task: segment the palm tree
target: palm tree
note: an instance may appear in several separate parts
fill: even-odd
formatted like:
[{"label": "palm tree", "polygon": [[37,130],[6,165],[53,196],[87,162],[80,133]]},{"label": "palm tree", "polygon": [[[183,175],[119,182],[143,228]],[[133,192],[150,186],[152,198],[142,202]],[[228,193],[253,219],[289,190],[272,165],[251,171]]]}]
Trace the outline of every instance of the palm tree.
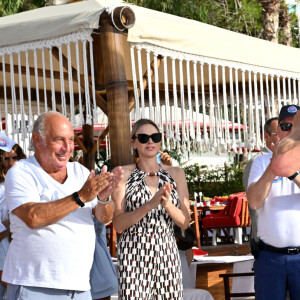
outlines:
[{"label": "palm tree", "polygon": [[46,5],[48,1],[46,0],[4,0],[0,1],[0,17],[18,13],[24,11],[37,8],[42,7]]},{"label": "palm tree", "polygon": [[282,2],[280,8],[279,22],[280,30],[281,43],[285,45],[290,46],[292,45],[292,41],[291,24],[291,20],[289,12],[287,6],[285,2]]},{"label": "palm tree", "polygon": [[278,43],[279,21],[279,16],[280,6],[281,0],[260,0],[260,2],[263,8],[263,38],[266,40],[276,43]]}]

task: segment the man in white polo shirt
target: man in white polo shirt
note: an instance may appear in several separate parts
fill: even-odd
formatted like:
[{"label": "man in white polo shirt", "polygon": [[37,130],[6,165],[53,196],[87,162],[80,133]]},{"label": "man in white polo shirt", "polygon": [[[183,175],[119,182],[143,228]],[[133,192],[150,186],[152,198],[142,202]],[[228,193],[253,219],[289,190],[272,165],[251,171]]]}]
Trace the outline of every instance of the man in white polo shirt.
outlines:
[{"label": "man in white polo shirt", "polygon": [[[271,147],[272,149],[272,144],[278,143],[279,138],[277,133],[278,121],[278,117],[274,117],[267,120],[264,125],[264,137],[266,146],[262,148],[260,152],[259,152],[253,157],[249,160],[245,168],[243,175],[243,181],[246,194],[248,189],[248,181],[250,172],[253,162],[258,156],[268,154],[272,152]],[[258,238],[257,235],[257,224],[258,210],[254,210],[249,207],[249,212],[251,220],[250,248],[252,254],[256,257],[257,251]]]},{"label": "man in white polo shirt", "polygon": [[[286,299],[286,294],[288,289],[291,299],[300,299],[300,286],[299,282],[300,274],[300,201],[299,176],[283,177],[276,176],[272,170],[272,165],[274,161],[271,154],[267,154],[259,157],[254,160],[249,176],[247,198],[252,209],[259,209],[258,214],[258,224],[259,252],[254,264],[255,280],[255,291],[257,300],[282,299]],[[299,107],[295,105],[286,105],[281,108],[278,120],[278,135],[281,140],[293,131],[293,119]]]},{"label": "man in white polo shirt", "polygon": [[72,126],[68,120],[59,113],[51,111],[39,116],[33,127],[32,140],[34,144],[35,155],[25,160],[21,160],[16,166],[8,171],[5,182],[5,194],[10,216],[12,239],[5,262],[2,280],[8,283],[7,300],[66,300],[76,298],[76,300],[91,300],[89,276],[93,260],[95,244],[95,233],[92,215],[96,217],[99,222],[105,223],[111,220],[113,211],[113,204],[107,198],[122,179],[122,169],[117,167],[115,173],[109,173],[104,170],[102,174],[96,175],[77,162],[68,162],[74,149],[74,134]]}]

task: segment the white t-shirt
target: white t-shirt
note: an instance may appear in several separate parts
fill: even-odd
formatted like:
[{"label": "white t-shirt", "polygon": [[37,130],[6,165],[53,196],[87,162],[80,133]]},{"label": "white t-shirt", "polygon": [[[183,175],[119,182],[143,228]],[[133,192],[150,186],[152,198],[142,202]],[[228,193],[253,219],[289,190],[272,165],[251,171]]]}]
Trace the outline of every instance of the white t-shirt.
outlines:
[{"label": "white t-shirt", "polygon": [[3,219],[2,217],[3,213],[5,216],[5,213],[6,209],[4,204],[5,194],[5,189],[4,182],[1,182],[0,185],[0,232],[2,232],[7,229],[6,228],[1,221]]},{"label": "white t-shirt", "polygon": [[[3,181],[1,184],[0,182],[0,232],[2,232],[6,230],[7,228],[3,225],[2,220],[6,220],[6,222],[8,218],[7,217],[8,212],[7,211],[7,206],[5,200],[5,186]],[[9,246],[9,241],[8,237],[6,237],[0,241],[0,269],[2,272],[4,265],[4,263]]]},{"label": "white t-shirt", "polygon": [[[274,178],[272,186],[263,206],[258,210],[258,237],[264,242],[275,247],[279,247],[300,246],[300,190],[294,182],[285,177],[277,177]],[[249,177],[248,186],[249,187],[251,183],[256,182],[260,179],[270,162],[273,153],[257,157],[254,161],[252,165]]]},{"label": "white t-shirt", "polygon": [[12,239],[5,262],[2,280],[10,283],[20,285],[82,291],[90,290],[89,275],[93,260],[95,241],[94,223],[92,217],[92,209],[97,203],[96,199],[82,207],[80,207],[60,220],[55,224],[35,229],[31,229],[11,211],[23,204],[30,202],[51,202],[65,197],[81,189],[90,172],[77,162],[67,164],[68,179],[61,184],[48,175],[41,167],[33,156],[21,161],[8,171],[5,182],[5,193],[10,215]]}]

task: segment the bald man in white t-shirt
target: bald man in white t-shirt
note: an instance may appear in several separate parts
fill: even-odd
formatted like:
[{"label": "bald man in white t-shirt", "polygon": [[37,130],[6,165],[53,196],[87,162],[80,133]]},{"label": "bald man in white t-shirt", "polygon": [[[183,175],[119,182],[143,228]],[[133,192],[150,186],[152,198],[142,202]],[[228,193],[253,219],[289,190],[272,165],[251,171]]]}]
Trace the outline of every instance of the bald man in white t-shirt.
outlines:
[{"label": "bald man in white t-shirt", "polygon": [[97,175],[77,162],[68,162],[74,149],[74,134],[71,122],[58,112],[51,111],[40,115],[34,123],[32,137],[35,152],[34,156],[22,160],[13,168],[8,171],[5,182],[5,194],[10,216],[10,227],[12,234],[12,240],[5,261],[2,280],[8,283],[7,299],[38,300],[67,300],[75,298],[79,300],[91,300],[90,285],[90,272],[94,256],[95,240],[95,234],[93,216],[101,223],[108,223],[112,218],[114,204],[107,198],[118,185],[122,177],[123,172],[122,168],[116,168],[114,173],[109,173],[104,170],[102,174]]}]

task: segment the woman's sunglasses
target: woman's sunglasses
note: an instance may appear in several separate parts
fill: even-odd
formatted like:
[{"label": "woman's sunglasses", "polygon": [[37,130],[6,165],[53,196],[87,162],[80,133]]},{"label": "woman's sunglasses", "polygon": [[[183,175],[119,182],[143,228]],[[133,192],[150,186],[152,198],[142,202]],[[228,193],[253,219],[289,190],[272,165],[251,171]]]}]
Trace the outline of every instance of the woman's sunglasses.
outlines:
[{"label": "woman's sunglasses", "polygon": [[292,123],[283,123],[279,124],[279,125],[282,131],[290,131],[293,125]]},{"label": "woman's sunglasses", "polygon": [[138,138],[138,141],[143,144],[147,143],[149,141],[150,137],[154,143],[158,143],[161,142],[162,136],[162,134],[160,133],[155,133],[151,135],[143,134],[138,134],[137,137],[135,136],[132,138]]}]

